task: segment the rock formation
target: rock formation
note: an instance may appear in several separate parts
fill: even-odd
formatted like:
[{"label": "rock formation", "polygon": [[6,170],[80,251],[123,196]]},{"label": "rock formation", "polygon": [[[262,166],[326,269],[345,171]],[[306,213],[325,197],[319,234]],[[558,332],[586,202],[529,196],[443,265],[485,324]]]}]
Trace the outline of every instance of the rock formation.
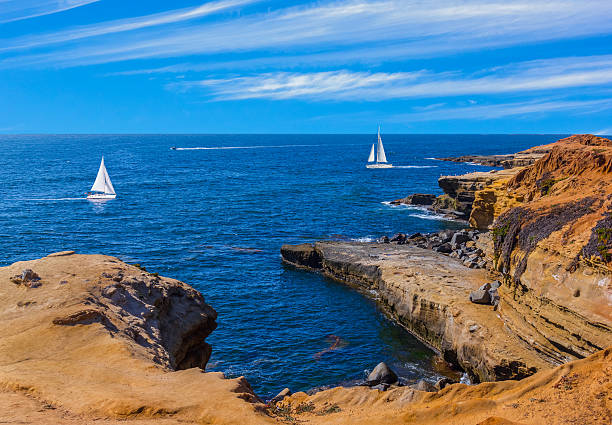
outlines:
[{"label": "rock formation", "polygon": [[[385,248],[375,245],[351,244],[344,246],[318,242],[308,252],[316,266],[308,266],[336,279],[377,291],[389,310],[406,328],[438,349],[477,379],[490,380],[518,377],[588,356],[612,344],[612,188],[612,141],[591,135],[579,135],[566,138],[552,144],[530,149],[513,158],[532,158],[519,166],[502,171],[440,178],[439,184],[446,193],[433,203],[443,202],[470,216],[470,223],[475,227],[493,230],[479,238],[477,249],[484,252],[490,272],[502,282],[494,293],[482,286],[484,277],[469,273],[464,269],[448,269],[454,262],[409,247]],[[454,312],[468,287],[474,304],[470,307],[461,305],[461,313],[476,318],[483,311],[491,312],[490,317],[460,326]],[[490,352],[489,343],[499,348],[495,335],[513,343],[503,351],[520,361],[499,368],[505,357]],[[469,333],[484,331],[489,336],[475,345]],[[283,255],[286,260],[300,264],[299,256],[291,260],[286,254],[293,248],[284,246]],[[444,253],[449,248],[441,244],[437,251]],[[444,300],[435,299],[438,293],[444,293]],[[502,330],[490,331],[498,323]],[[430,287],[419,276],[426,276]],[[497,305],[494,314],[489,304]]]},{"label": "rock formation", "polygon": [[392,387],[383,392],[364,387],[350,388],[336,388],[311,395],[296,393],[284,400],[280,407],[289,423],[313,424],[426,425],[562,425],[572,424],[607,425],[612,421],[612,401],[612,347],[584,359],[543,371],[522,380],[487,383],[471,386],[460,384],[448,385],[438,392],[425,392],[406,387]]},{"label": "rock formation", "polygon": [[196,290],[181,282],[152,274],[108,256],[75,254],[67,251],[37,260],[17,263],[0,269],[0,407],[0,423],[17,423],[81,424],[99,420],[103,423],[124,422],[177,424],[186,422],[232,424],[239,422],[268,423],[272,421],[258,411],[262,408],[245,379],[225,380],[221,373],[203,373],[211,349],[204,339],[216,328],[216,313]]},{"label": "rock formation", "polygon": [[492,234],[496,269],[504,276],[504,290],[500,292],[503,307],[500,311],[512,328],[537,350],[560,363],[586,356],[609,345],[612,328],[612,270],[610,266],[612,243],[612,141],[594,136],[582,135],[560,140],[547,155],[529,167],[523,169],[505,185],[505,191],[524,202],[505,210],[495,205],[494,210],[503,211],[494,219]]},{"label": "rock formation", "polygon": [[312,245],[283,246],[281,251],[284,261],[303,267],[312,264],[309,268],[366,291],[375,291],[384,309],[409,331],[440,351],[446,360],[462,368],[476,381],[486,381],[523,378],[536,372],[553,366],[523,343],[521,339],[509,332],[493,307],[470,303],[469,294],[489,281],[486,270],[465,268],[462,261],[437,252],[410,245],[346,242],[318,242]]},{"label": "rock formation", "polygon": [[513,154],[495,155],[465,155],[457,157],[437,158],[438,160],[456,162],[472,163],[485,166],[496,167],[501,167],[505,169],[528,166],[534,163],[550,151],[552,144],[549,145],[541,146],[536,149],[533,148]]},{"label": "rock formation", "polygon": [[434,210],[453,209],[460,213],[463,218],[468,219],[472,211],[472,206],[475,200],[476,194],[494,183],[500,181],[508,181],[519,172],[518,168],[487,172],[475,172],[463,175],[455,176],[441,176],[438,181],[439,186],[444,192],[449,201],[443,202],[443,205],[438,204],[445,199],[444,194],[434,205]]}]

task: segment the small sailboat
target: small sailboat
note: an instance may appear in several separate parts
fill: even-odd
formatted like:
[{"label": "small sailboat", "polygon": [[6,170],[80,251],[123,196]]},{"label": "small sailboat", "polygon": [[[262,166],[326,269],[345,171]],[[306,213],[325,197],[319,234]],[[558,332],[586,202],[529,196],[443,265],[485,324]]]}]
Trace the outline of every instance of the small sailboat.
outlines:
[{"label": "small sailboat", "polygon": [[115,199],[116,195],[114,188],[112,184],[104,163],[104,159],[102,156],[100,167],[97,176],[89,194],[88,193],[87,199],[94,200]]},{"label": "small sailboat", "polygon": [[382,141],[380,134],[380,125],[378,131],[378,140],[375,159],[375,147],[373,143],[372,145],[368,160],[367,168],[392,168],[392,164],[388,163],[386,157]]}]

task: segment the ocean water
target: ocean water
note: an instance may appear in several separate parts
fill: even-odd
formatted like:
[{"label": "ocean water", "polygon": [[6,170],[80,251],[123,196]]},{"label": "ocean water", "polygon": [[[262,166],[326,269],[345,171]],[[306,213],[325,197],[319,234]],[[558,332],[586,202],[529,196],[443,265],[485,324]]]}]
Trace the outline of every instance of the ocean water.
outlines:
[{"label": "ocean water", "polygon": [[[267,399],[288,385],[294,391],[353,382],[381,361],[386,361],[407,380],[434,379],[438,376],[432,365],[432,352],[401,328],[384,317],[371,299],[341,284],[281,264],[280,245],[325,239],[367,240],[396,232],[425,232],[462,226],[417,209],[390,206],[383,203],[415,192],[441,194],[437,184],[438,176],[490,169],[482,166],[436,161],[433,157],[469,154],[509,153],[561,138],[553,135],[383,135],[387,157],[397,168],[370,170],[364,167],[374,135],[33,135],[0,137],[0,265],[36,258],[61,250],[114,255],[129,263],[140,263],[150,271],[182,280],[198,288],[219,314],[217,330],[207,339],[214,347],[209,369],[223,372],[230,377],[245,375],[258,394]],[[83,198],[95,178],[102,154],[118,195],[117,199],[95,204]],[[339,337],[338,349],[324,351]]]}]

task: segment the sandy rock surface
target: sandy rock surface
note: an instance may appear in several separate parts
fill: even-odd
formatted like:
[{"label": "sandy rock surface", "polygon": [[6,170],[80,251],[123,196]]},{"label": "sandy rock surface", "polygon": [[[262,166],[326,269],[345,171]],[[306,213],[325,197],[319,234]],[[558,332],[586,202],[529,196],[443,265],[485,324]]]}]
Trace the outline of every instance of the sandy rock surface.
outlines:
[{"label": "sandy rock surface", "polygon": [[[88,423],[93,420],[111,423],[121,420],[133,420],[139,423],[199,423],[232,424],[248,419],[248,423],[268,423],[272,420],[258,411],[261,407],[244,379],[224,379],[221,373],[206,373],[202,370],[211,352],[204,339],[216,326],[216,313],[196,290],[181,282],[153,275],[108,256],[63,253],[0,268],[0,407],[0,423]],[[31,269],[40,277],[39,286],[32,287],[14,277],[21,276],[24,269]]]}]

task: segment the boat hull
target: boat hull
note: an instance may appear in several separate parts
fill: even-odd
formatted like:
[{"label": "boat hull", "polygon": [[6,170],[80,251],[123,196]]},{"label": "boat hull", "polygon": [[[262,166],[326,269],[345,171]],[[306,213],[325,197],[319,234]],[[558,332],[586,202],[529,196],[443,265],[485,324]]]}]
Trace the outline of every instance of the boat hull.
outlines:
[{"label": "boat hull", "polygon": [[117,195],[113,194],[90,194],[92,195],[88,195],[87,198],[89,200],[102,200],[115,199]]},{"label": "boat hull", "polygon": [[374,169],[391,168],[393,167],[392,164],[386,164],[379,163],[381,164],[368,164],[367,163],[366,168]]}]

